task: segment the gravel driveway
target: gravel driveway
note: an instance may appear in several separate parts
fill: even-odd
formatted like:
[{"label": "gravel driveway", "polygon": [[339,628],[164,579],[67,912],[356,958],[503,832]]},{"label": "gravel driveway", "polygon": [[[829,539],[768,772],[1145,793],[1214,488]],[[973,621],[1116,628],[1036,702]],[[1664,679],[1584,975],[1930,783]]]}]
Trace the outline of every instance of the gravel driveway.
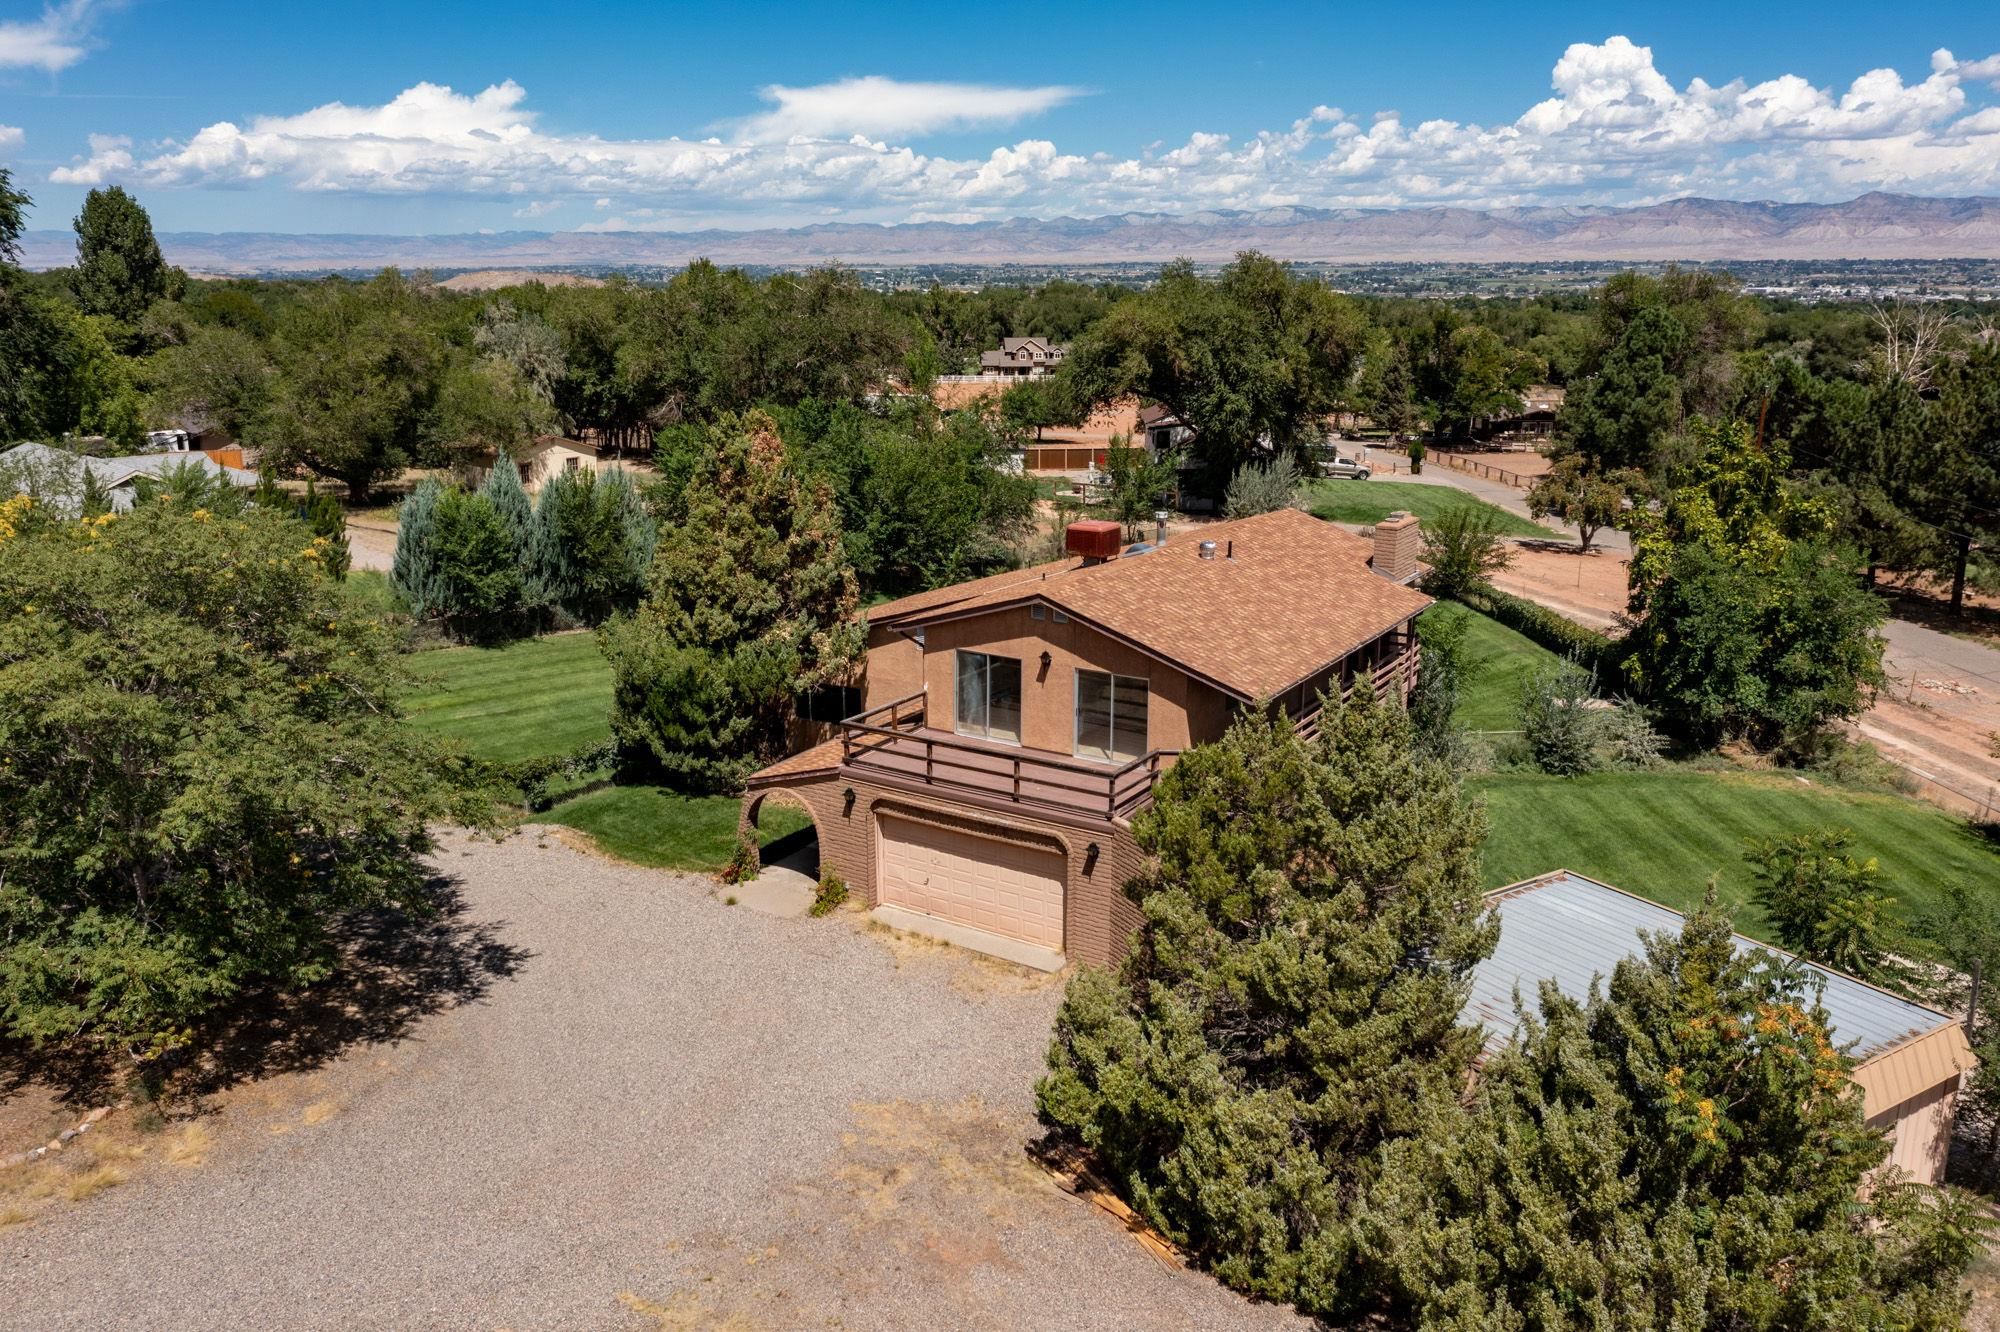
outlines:
[{"label": "gravel driveway", "polygon": [[510,961],[393,1040],[355,1043],[329,1063],[244,1085],[225,1096],[200,1163],[141,1165],[128,1183],[0,1231],[0,1321],[12,1328],[191,1327],[214,1328],[1006,1328],[1027,1327],[1264,1328],[1304,1326],[1286,1311],[1247,1303],[1200,1275],[1163,1266],[1106,1214],[1058,1190],[1022,1151],[1034,1132],[1031,1092],[1060,985],[953,952],[891,940],[851,918],[779,920],[726,904],[711,884],[608,863],[528,833],[500,844],[451,841],[438,858],[462,888],[465,927],[488,932],[473,967]]}]

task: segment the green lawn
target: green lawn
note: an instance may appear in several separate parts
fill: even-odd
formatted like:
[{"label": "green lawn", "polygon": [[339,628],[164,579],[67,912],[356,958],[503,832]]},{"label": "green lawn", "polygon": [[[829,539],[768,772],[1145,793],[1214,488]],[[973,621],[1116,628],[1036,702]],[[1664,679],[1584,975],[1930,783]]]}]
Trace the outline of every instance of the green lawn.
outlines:
[{"label": "green lawn", "polygon": [[1500,533],[1512,536],[1557,538],[1560,534],[1449,486],[1407,482],[1339,480],[1325,479],[1311,483],[1306,490],[1308,511],[1321,519],[1356,524],[1373,524],[1400,510],[1412,513],[1425,523],[1430,523],[1449,508],[1469,507],[1487,513]]},{"label": "green lawn", "polygon": [[426,680],[405,699],[415,726],[460,737],[475,754],[501,763],[563,753],[609,738],[610,670],[591,633],[574,633],[520,641],[497,647],[460,647],[426,652],[411,658],[412,666]]},{"label": "green lawn", "polygon": [[[562,803],[535,818],[539,822],[565,825],[589,835],[606,852],[623,860],[658,868],[713,872],[725,865],[734,851],[740,801],[730,796],[688,796],[649,785],[612,786]],[[767,802],[758,819],[760,840],[764,845],[808,825],[810,820],[797,809]]]},{"label": "green lawn", "polygon": [[[415,669],[428,680],[405,700],[416,726],[460,738],[477,754],[501,763],[564,753],[609,738],[610,672],[592,634],[565,634],[489,648],[449,648],[423,653],[412,659]],[[534,821],[568,826],[592,837],[606,853],[635,863],[662,868],[712,872],[724,866],[734,849],[740,801],[731,796],[688,796],[650,785],[615,785],[568,799],[532,817]],[[806,825],[808,820],[794,809],[770,806],[759,821],[765,843]]]},{"label": "green lawn", "polygon": [[1487,800],[1491,828],[1484,859],[1487,886],[1496,887],[1563,867],[1683,910],[1697,905],[1711,876],[1718,877],[1720,895],[1736,912],[1738,927],[1754,937],[1766,933],[1761,915],[1747,904],[1751,878],[1743,859],[1745,839],[1786,835],[1822,824],[1846,825],[1855,831],[1857,855],[1878,858],[1887,884],[1907,912],[1933,903],[1944,885],[1955,880],[1972,884],[2000,882],[2000,849],[1962,820],[1905,797],[1832,788],[1788,774],[1681,771],[1615,772],[1568,779],[1508,772],[1474,779],[1469,785]]},{"label": "green lawn", "polygon": [[1555,654],[1505,625],[1456,603],[1441,603],[1425,613],[1426,617],[1467,620],[1465,647],[1467,673],[1456,714],[1461,725],[1472,731],[1518,730],[1523,679],[1540,665],[1558,660]]}]

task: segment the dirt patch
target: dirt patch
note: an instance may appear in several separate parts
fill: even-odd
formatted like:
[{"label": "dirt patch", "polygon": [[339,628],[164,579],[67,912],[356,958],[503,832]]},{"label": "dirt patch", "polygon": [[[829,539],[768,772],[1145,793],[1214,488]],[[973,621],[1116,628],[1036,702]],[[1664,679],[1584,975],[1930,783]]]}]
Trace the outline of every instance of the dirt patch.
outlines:
[{"label": "dirt patch", "polygon": [[[974,1097],[947,1104],[899,1100],[854,1103],[838,1160],[823,1177],[772,1201],[775,1230],[767,1243],[694,1239],[677,1249],[688,1264],[682,1288],[668,1295],[620,1292],[618,1302],[654,1327],[751,1329],[848,1325],[837,1311],[847,1298],[863,1305],[888,1284],[912,1283],[942,1292],[952,1308],[979,1309],[978,1288],[989,1280],[1026,1280],[1034,1275],[1008,1250],[1007,1236],[1038,1228],[1075,1203],[1023,1150],[1021,1122]],[[792,1291],[832,1289],[843,1297],[810,1310],[793,1307]],[[963,1326],[988,1326],[972,1316]]]},{"label": "dirt patch", "polygon": [[1538,602],[1586,626],[1601,630],[1614,630],[1627,605],[1627,552],[1602,548],[1581,556],[1573,543],[1536,540],[1514,543],[1511,564],[1493,577],[1493,583],[1500,590]]},{"label": "dirt patch", "polygon": [[881,944],[894,958],[898,970],[908,963],[918,965],[940,965],[949,967],[949,982],[955,990],[971,995],[1036,993],[1066,984],[1067,972],[1047,972],[974,951],[927,935],[899,929],[866,915],[865,909],[856,906],[845,917],[870,938]]}]

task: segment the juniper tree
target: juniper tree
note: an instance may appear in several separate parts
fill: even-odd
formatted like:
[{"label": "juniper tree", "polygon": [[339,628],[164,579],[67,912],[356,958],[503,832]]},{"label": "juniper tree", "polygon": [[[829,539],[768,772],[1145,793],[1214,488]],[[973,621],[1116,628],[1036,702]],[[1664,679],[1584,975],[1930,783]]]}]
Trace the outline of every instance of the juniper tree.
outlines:
[{"label": "juniper tree", "polygon": [[624,469],[614,469],[601,475],[583,472],[557,474],[544,486],[534,512],[534,576],[547,600],[583,622],[596,624],[615,611],[631,609],[643,592],[658,532]]},{"label": "juniper tree", "polygon": [[491,506],[505,531],[517,570],[521,573],[525,589],[532,597],[535,559],[535,541],[534,504],[524,488],[517,465],[503,452],[497,457],[488,472],[479,493]]},{"label": "juniper tree", "polygon": [[1737,952],[1712,892],[1679,933],[1645,936],[1644,955],[1620,962],[1608,983],[1581,1002],[1544,985],[1515,1042],[1486,1063],[1468,1109],[1433,1102],[1425,1133],[1390,1144],[1363,1227],[1424,1330],[1794,1328],[1952,1329],[1966,1304],[1957,1280],[1981,1248],[1980,1227],[1968,1198],[1882,1179],[1861,1190],[1888,1152],[1884,1138],[1864,1123],[1861,1098],[1805,974],[1767,953]]},{"label": "juniper tree", "polygon": [[445,612],[444,593],[439,578],[435,545],[437,507],[444,488],[436,479],[426,478],[411,491],[399,508],[397,541],[392,563],[391,581],[417,620],[431,619]]},{"label": "juniper tree", "polygon": [[614,619],[600,634],[614,677],[613,732],[627,756],[647,758],[676,780],[697,787],[729,787],[757,763],[781,752],[787,723],[798,695],[845,677],[861,654],[857,581],[844,553],[833,497],[825,484],[805,479],[792,467],[771,417],[754,411],[689,480],[684,518],[663,531],[649,572],[646,597],[632,615]]},{"label": "juniper tree", "polygon": [[1414,758],[1410,720],[1398,705],[1374,700],[1364,686],[1348,702],[1326,699],[1318,739],[1302,741],[1282,717],[1245,716],[1219,742],[1188,750],[1161,780],[1154,804],[1133,823],[1151,866],[1127,887],[1144,919],[1120,972],[1081,968],[1064,995],[1037,1100],[1046,1123],[1086,1147],[1140,1214],[1238,1289],[1330,1316],[1369,1301],[1371,1284],[1356,1245],[1354,1201],[1368,1189],[1382,1145],[1419,1129],[1429,1108],[1450,1104],[1463,1089],[1480,1037],[1458,1022],[1472,966],[1490,951],[1496,932],[1481,905],[1478,856],[1485,820],[1444,765]]}]

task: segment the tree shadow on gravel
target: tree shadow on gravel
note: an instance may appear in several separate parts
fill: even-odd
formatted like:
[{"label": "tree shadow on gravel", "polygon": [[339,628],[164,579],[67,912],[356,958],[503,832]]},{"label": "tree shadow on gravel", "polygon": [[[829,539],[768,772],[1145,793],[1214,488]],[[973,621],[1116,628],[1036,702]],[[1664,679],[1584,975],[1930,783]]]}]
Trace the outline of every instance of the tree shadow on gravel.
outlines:
[{"label": "tree shadow on gravel", "polygon": [[76,1105],[100,1105],[118,1097],[136,1080],[145,1093],[183,1104],[248,1081],[315,1069],[357,1046],[402,1040],[424,1019],[483,998],[496,982],[515,976],[534,954],[499,938],[505,921],[471,920],[456,881],[435,876],[427,886],[432,910],[420,914],[387,908],[356,913],[336,928],[336,945],[343,958],[337,973],[318,984],[289,994],[273,986],[250,991],[198,1027],[185,1045],[133,1080],[131,1064],[106,1051],[49,1051],[29,1055],[0,1089],[0,1096],[36,1080],[60,1088],[65,1099]]}]

